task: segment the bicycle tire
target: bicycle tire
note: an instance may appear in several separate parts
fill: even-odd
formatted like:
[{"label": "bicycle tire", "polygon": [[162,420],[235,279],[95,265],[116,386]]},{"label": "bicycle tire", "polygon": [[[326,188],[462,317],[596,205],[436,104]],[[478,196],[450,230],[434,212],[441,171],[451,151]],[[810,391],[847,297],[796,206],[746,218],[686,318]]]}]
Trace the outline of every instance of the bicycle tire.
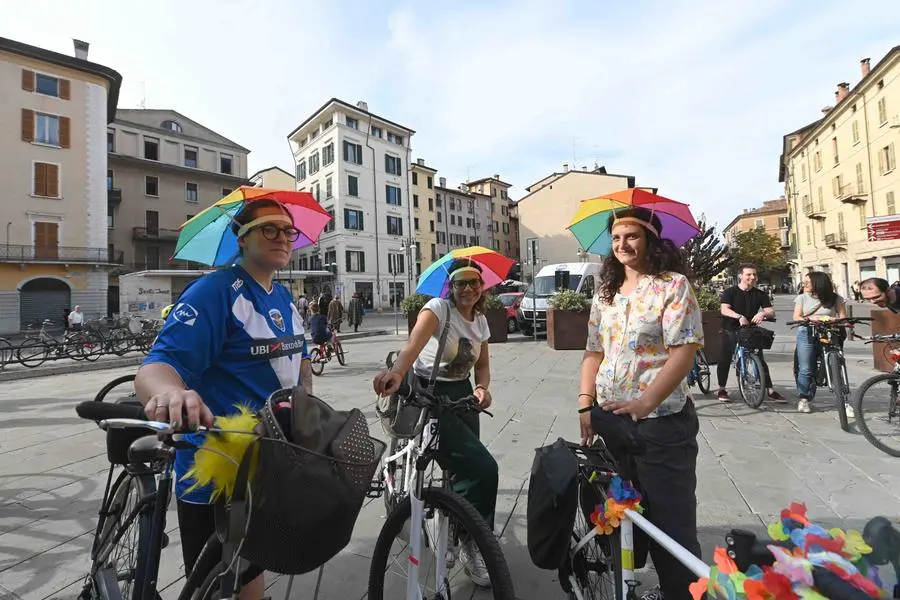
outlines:
[{"label": "bicycle tire", "polygon": [[[211,593],[219,591],[216,579],[224,572],[225,565],[222,559],[222,545],[217,534],[213,533],[207,541],[186,579],[185,584],[178,596],[178,600],[199,600],[219,598]],[[250,572],[245,568],[238,579],[237,584],[238,590],[251,581]],[[252,579],[259,576],[258,571],[252,574]],[[246,566],[246,560],[242,563]]]},{"label": "bicycle tire", "polygon": [[105,400],[105,398],[111,390],[121,385],[130,381],[134,381],[136,377],[136,374],[131,374],[129,375],[125,375],[114,379],[102,387],[95,397],[93,401],[101,402]]},{"label": "bicycle tire", "polygon": [[[128,571],[134,572],[133,585],[142,585],[148,576],[146,572],[152,531],[153,510],[151,505],[144,508],[131,523],[123,523],[121,519],[130,515],[112,512],[116,517],[116,521],[109,526],[105,523],[97,549],[96,557],[91,567],[91,577],[95,588],[104,586],[98,570],[109,560],[117,542],[122,541],[132,527],[137,526],[137,551],[132,554],[136,560]],[[123,472],[110,492],[109,511],[115,511],[117,504],[127,503],[127,496],[120,497],[129,492],[131,484],[136,486],[138,500],[156,493],[156,483],[154,477],[148,473],[136,474]],[[119,594],[126,600],[136,596],[133,587],[129,596],[120,587]],[[100,591],[101,597],[107,596]],[[116,582],[122,584],[117,577]]]},{"label": "bicycle tire", "polygon": [[744,353],[745,367],[745,372],[750,372],[752,363],[752,368],[756,374],[756,378],[760,384],[759,389],[757,394],[750,394],[745,388],[745,377],[738,372],[738,386],[741,397],[748,406],[755,409],[761,405],[765,397],[766,391],[764,383],[764,372],[761,360],[755,353],[748,351]]},{"label": "bicycle tire", "polygon": [[[36,368],[43,364],[48,358],[50,350],[49,345],[45,342],[37,340],[28,340],[28,342],[24,343],[17,347],[16,354],[18,362],[24,366],[30,368]],[[22,351],[25,348],[37,351],[35,354],[30,354],[23,358]]]},{"label": "bicycle tire", "polygon": [[0,338],[0,371],[3,371],[6,366],[14,362],[16,353],[15,348],[11,342],[4,338]]},{"label": "bicycle tire", "polygon": [[855,416],[857,427],[870,444],[889,455],[896,457],[900,457],[900,449],[896,449],[886,446],[874,436],[865,421],[865,410],[863,407],[863,402],[866,392],[874,385],[883,381],[887,381],[894,380],[900,383],[900,374],[896,373],[888,373],[874,376],[868,379],[862,384],[857,392],[855,404]]},{"label": "bicycle tire", "polygon": [[317,376],[321,376],[324,370],[325,362],[328,360],[323,357],[320,354],[319,348],[314,348],[310,353],[310,364],[312,373]]},{"label": "bicycle tire", "polygon": [[707,359],[703,350],[699,350],[697,354],[697,363],[698,367],[697,382],[698,387],[703,394],[708,394],[710,391],[711,373]]},{"label": "bicycle tire", "polygon": [[843,363],[842,357],[836,352],[828,352],[826,360],[827,360],[828,371],[832,379],[832,391],[835,397],[836,407],[840,426],[843,431],[849,432],[850,428],[847,415],[847,407],[849,403],[849,389],[845,387]]},{"label": "bicycle tire", "polygon": [[[487,567],[491,582],[491,591],[495,600],[515,600],[514,586],[508,566],[497,539],[484,519],[472,505],[457,493],[437,487],[423,488],[423,500],[427,506],[444,510],[462,525],[472,538],[480,551]],[[384,600],[384,579],[393,542],[411,516],[411,502],[408,496],[399,503],[397,507],[386,520],[379,534],[373,552],[368,585],[368,600]]]},{"label": "bicycle tire", "polygon": [[341,366],[345,366],[346,364],[344,350],[342,345],[339,340],[335,345],[335,353],[338,361]]},{"label": "bicycle tire", "polygon": [[[567,580],[569,573],[574,574],[583,593],[597,590],[584,587],[589,571],[595,571],[592,567],[596,567],[596,560],[591,561],[584,550],[591,547],[606,554],[603,563],[610,562],[613,574],[613,582],[614,596],[609,600],[623,600],[623,592],[621,583],[623,578],[622,568],[621,529],[616,527],[610,535],[596,536],[592,544],[588,544],[578,555],[572,555],[570,551],[566,567],[569,571],[561,573],[561,582],[564,574]],[[604,502],[604,494],[585,481],[579,484],[579,502],[576,514],[576,520],[572,534],[573,539],[576,543],[593,528],[590,518],[592,507]],[[563,589],[568,593],[569,600],[575,600],[577,597],[567,582]],[[579,518],[583,519],[584,531],[578,532],[580,523]],[[586,600],[595,598],[594,594],[582,594]],[[588,498],[587,493],[592,494]]]}]

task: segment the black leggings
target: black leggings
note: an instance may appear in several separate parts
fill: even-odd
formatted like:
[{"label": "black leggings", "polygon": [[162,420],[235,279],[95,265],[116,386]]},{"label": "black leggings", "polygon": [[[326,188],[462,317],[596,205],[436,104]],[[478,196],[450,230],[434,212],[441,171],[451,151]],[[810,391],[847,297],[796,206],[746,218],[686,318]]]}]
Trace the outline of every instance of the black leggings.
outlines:
[{"label": "black leggings", "polygon": [[[206,543],[215,531],[215,510],[213,504],[198,504],[186,502],[179,499],[177,503],[177,510],[182,551],[186,575],[190,574]],[[245,567],[241,577],[242,581],[251,581],[263,573],[264,569],[251,564]],[[246,565],[246,561],[241,564]]]}]

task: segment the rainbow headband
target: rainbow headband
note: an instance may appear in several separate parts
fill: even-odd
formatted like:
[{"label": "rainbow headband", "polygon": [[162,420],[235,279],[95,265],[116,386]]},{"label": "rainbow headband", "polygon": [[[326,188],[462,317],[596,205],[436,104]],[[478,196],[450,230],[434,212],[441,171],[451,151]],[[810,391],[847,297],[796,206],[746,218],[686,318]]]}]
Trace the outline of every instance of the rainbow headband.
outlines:
[{"label": "rainbow headband", "polygon": [[630,223],[639,225],[653,233],[657,238],[661,237],[658,231],[651,223],[632,216],[626,216],[628,217],[615,218],[610,228],[610,232],[614,226],[619,223]]},{"label": "rainbow headband", "polygon": [[251,229],[261,224],[270,223],[282,223],[293,226],[293,221],[287,216],[283,214],[279,215],[265,215],[253,220],[248,223],[241,226],[238,230],[237,237],[240,238],[247,234]]}]

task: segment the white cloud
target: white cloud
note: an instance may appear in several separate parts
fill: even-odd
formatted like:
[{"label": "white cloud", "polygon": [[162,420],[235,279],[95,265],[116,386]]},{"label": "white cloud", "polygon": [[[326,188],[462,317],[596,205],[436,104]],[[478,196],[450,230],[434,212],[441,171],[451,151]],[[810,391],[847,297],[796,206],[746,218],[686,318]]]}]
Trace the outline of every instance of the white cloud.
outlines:
[{"label": "white cloud", "polygon": [[568,0],[557,4],[534,0],[460,4],[438,9],[433,2],[377,3],[344,0],[335,2],[168,0],[146,5],[106,0],[31,0],[28,11],[5,11],[0,35],[69,53],[71,36],[91,41],[91,58],[121,71],[125,78],[120,106],[136,107],[145,81],[148,107],[172,107],[251,149],[251,170],[275,163],[291,168],[285,135],[332,95],[353,102],[366,99],[374,112],[415,129],[413,156],[423,157],[451,182],[498,173],[515,185],[513,197],[524,195],[524,187],[567,162],[592,165],[595,158],[612,172],[634,174],[640,184],[654,186],[724,224],[742,207],[754,206],[780,193],[776,166],[783,134],[817,118],[839,81],[858,81],[857,59],[870,55],[875,62],[896,43],[900,16],[895,0],[864,0],[850,6],[841,1],[739,0],[664,0],[617,3]]}]

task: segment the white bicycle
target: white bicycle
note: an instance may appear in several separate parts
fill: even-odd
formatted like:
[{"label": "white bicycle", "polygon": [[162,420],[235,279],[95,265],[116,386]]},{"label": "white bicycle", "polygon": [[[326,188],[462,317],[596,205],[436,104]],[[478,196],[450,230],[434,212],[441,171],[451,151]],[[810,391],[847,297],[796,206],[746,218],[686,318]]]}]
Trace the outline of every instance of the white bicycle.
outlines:
[{"label": "white bicycle", "polygon": [[[477,410],[477,400],[472,396],[453,401],[446,397],[435,397],[427,393],[413,374],[401,387],[399,411],[411,417],[406,438],[392,437],[390,449],[383,460],[380,478],[375,483],[375,495],[384,495],[387,517],[374,548],[368,587],[369,600],[404,598],[408,600],[449,600],[472,595],[472,584],[465,572],[465,565],[477,547],[487,569],[494,599],[515,600],[514,586],[498,540],[485,520],[467,500],[450,489],[450,474],[439,456],[439,425],[442,414],[459,411]],[[441,470],[439,481],[433,477],[436,463]],[[430,555],[426,561],[426,550]]]}]

